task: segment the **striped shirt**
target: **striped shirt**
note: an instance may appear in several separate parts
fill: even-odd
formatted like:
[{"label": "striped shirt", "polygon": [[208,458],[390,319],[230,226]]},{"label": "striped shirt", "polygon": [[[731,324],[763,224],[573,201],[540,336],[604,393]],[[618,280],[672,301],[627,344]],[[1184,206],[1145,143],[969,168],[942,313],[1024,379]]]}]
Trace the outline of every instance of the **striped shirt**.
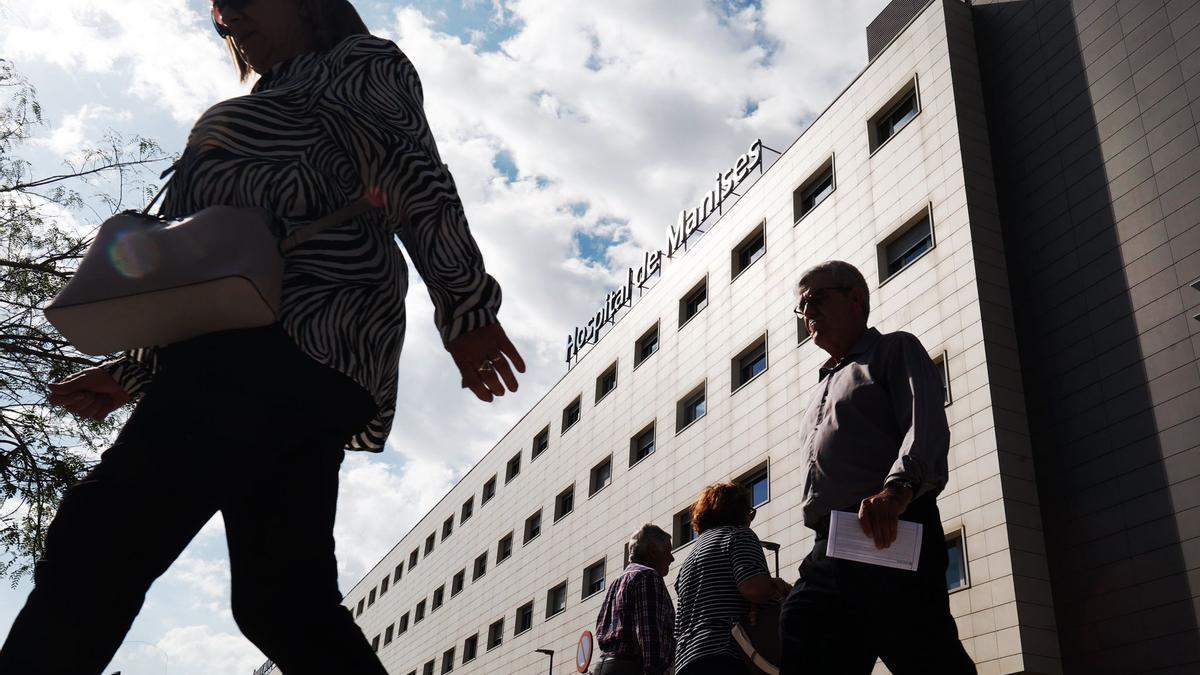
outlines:
[{"label": "striped shirt", "polygon": [[[408,286],[408,269],[395,239],[399,238],[426,285],[435,309],[434,319],[444,343],[497,320],[502,290],[487,271],[471,233],[452,177],[441,159],[424,113],[422,87],[414,66],[393,42],[368,35],[352,35],[330,49],[296,56],[276,65],[257,81],[251,94],[220,102],[198,118],[171,178],[161,212],[167,218],[183,217],[213,205],[266,208],[289,233],[356,200],[371,186],[383,190],[387,205],[330,228],[287,255],[279,322],[306,355],[350,377],[371,394],[379,409],[375,418],[349,441],[351,449],[381,450],[395,414],[399,358],[406,328],[404,297]],[[141,394],[159,367],[154,349],[137,349],[104,366],[130,394]]]},{"label": "striped shirt", "polygon": [[680,670],[690,662],[702,657],[721,655],[740,657],[740,652],[731,635],[733,624],[744,616],[750,608],[749,602],[739,593],[738,585],[756,576],[770,574],[760,541],[749,527],[721,526],[706,530],[694,541],[692,550],[682,565],[675,585],[678,605],[675,633],[677,644],[676,670]]},{"label": "striped shirt", "polygon": [[596,640],[603,656],[618,657],[638,661],[646,675],[662,675],[668,671],[674,658],[675,644],[673,634],[674,610],[667,588],[660,575],[653,569],[632,561],[617,580],[609,589],[597,618]]}]

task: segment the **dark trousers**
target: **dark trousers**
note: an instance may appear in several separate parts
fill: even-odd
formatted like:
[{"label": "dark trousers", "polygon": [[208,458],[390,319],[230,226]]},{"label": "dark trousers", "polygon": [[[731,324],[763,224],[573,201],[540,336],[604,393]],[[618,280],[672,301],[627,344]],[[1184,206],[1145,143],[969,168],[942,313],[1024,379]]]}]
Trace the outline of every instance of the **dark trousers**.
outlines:
[{"label": "dark trousers", "polygon": [[818,529],[813,551],[801,562],[800,577],[783,606],[780,621],[782,652],[782,675],[841,675],[870,674],[877,657],[881,659],[894,675],[973,675],[977,670],[958,639],[957,628],[950,610],[944,576],[948,561],[943,532],[935,500],[931,497],[915,501],[901,518],[925,524],[918,571],[911,572],[826,557],[827,529]]},{"label": "dark trousers", "polygon": [[699,658],[688,663],[684,668],[679,670],[675,675],[749,675],[751,672],[742,658],[738,658],[718,655]]},{"label": "dark trousers", "polygon": [[231,566],[232,614],[241,631],[288,675],[339,673],[381,675],[386,673],[348,610],[340,604],[333,536],[339,469],[347,440],[376,412],[370,396],[348,378],[304,356],[278,326],[210,335],[163,349],[160,371],[114,443],[91,472],[68,491],[48,531],[44,556],[35,566],[34,587],[0,651],[0,675],[99,675],[117,650],[142,605],[148,588],[172,563],[200,529],[218,510],[224,519]]}]

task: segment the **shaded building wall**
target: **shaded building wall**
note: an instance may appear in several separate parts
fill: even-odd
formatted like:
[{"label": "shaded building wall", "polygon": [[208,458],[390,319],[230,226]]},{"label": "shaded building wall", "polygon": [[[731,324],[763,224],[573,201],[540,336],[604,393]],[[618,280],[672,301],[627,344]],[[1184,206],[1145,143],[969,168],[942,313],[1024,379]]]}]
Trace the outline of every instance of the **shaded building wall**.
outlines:
[{"label": "shaded building wall", "polygon": [[1200,573],[1200,323],[1190,318],[1200,305],[1200,294],[1187,285],[1200,274],[1200,2],[1194,0],[975,0],[972,7],[1040,502],[1064,672],[1078,673],[1196,672],[1200,651],[1197,622]]}]

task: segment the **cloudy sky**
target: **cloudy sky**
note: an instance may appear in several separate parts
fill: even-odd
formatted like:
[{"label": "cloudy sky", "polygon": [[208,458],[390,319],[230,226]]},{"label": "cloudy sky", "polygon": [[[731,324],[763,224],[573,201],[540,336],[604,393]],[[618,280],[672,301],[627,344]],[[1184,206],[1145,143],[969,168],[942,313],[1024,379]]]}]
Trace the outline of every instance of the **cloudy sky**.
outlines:
[{"label": "cloudy sky", "polygon": [[[518,393],[487,407],[459,388],[451,360],[440,348],[424,287],[415,282],[409,293],[410,330],[400,369],[399,413],[385,454],[352,454],[343,466],[337,538],[342,588],[349,589],[564,373],[564,342],[570,328],[583,322],[642,250],[660,248],[677,211],[708,189],[713,172],[727,166],[756,138],[782,150],[866,64],[865,28],[886,0],[421,0],[414,2],[355,0],[371,31],[399,43],[423,77],[428,115],[444,159],[452,168],[476,237],[506,296],[500,318],[531,366]],[[38,90],[47,123],[19,154],[33,161],[37,174],[56,173],[72,152],[110,130],[154,138],[170,153],[180,152],[191,124],[208,105],[245,92],[207,19],[209,0],[40,0],[0,0],[0,58],[10,59]],[[154,588],[110,671],[183,675],[249,673],[264,657],[237,632],[228,610],[228,574],[222,522],[215,517]],[[6,632],[30,587],[0,588],[0,630]]]}]

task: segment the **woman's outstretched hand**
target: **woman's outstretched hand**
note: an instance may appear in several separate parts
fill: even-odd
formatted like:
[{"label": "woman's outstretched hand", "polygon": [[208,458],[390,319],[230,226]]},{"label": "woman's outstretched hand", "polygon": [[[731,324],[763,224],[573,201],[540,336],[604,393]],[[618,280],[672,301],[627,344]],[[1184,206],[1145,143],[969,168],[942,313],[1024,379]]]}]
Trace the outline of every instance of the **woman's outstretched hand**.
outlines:
[{"label": "woman's outstretched hand", "polygon": [[447,348],[459,369],[462,377],[462,386],[469,389],[482,401],[491,402],[494,397],[504,396],[506,389],[515,392],[518,388],[518,383],[512,367],[521,373],[525,372],[525,364],[522,358],[499,324],[490,324],[466,333],[447,344]]},{"label": "woman's outstretched hand", "polygon": [[113,411],[129,402],[131,397],[109,373],[99,368],[92,367],[78,372],[59,383],[49,384],[49,403],[63,408],[72,413],[98,422],[102,421]]}]

